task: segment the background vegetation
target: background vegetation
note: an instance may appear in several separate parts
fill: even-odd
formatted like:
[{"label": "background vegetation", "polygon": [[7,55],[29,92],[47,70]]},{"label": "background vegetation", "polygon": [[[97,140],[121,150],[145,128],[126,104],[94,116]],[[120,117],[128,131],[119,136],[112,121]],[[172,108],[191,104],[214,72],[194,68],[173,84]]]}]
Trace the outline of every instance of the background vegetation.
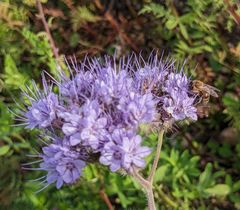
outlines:
[{"label": "background vegetation", "polygon": [[[89,166],[85,171],[85,175],[75,186],[65,187],[57,191],[53,185],[37,195],[33,193],[42,186],[37,182],[27,181],[39,177],[42,173],[25,171],[21,169],[21,164],[31,160],[27,155],[38,149],[38,139],[35,132],[27,132],[21,127],[13,127],[14,122],[13,117],[8,109],[18,109],[14,99],[19,100],[20,88],[32,78],[40,83],[40,74],[43,69],[53,75],[56,74],[56,61],[63,66],[63,56],[75,55],[79,61],[86,53],[90,55],[111,54],[115,53],[119,56],[133,50],[137,52],[142,50],[143,56],[154,49],[165,50],[165,55],[169,54],[182,62],[187,59],[186,67],[191,75],[221,90],[221,96],[216,100],[212,101],[210,116],[190,125],[180,125],[175,129],[167,134],[155,181],[155,196],[157,201],[158,209],[195,209],[199,210],[210,209],[240,209],[240,131],[240,5],[238,0],[168,0],[151,1],[127,0],[120,1],[114,0],[77,1],[77,0],[42,1],[43,10],[54,41],[58,51],[54,51],[43,23],[43,16],[39,15],[40,7],[36,5],[35,0],[1,0],[0,5],[0,209],[52,210],[107,209],[107,197],[116,209],[145,209],[146,201],[138,185],[129,178],[120,175],[107,172],[105,168]],[[156,136],[151,135],[147,137],[149,144],[154,145],[156,141]]]}]

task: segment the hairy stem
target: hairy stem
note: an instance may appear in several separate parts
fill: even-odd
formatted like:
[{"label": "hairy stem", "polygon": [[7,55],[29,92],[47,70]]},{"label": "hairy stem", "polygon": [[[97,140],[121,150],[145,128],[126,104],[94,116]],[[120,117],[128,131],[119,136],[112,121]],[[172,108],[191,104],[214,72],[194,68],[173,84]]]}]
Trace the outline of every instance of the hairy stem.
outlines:
[{"label": "hairy stem", "polygon": [[148,210],[156,210],[154,199],[154,197],[152,185],[149,181],[143,178],[136,170],[137,169],[134,169],[132,175],[135,179],[135,181],[136,179],[144,190],[145,190],[148,203]]},{"label": "hairy stem", "polygon": [[140,185],[144,187],[144,189],[146,189],[150,187],[150,183],[141,176],[136,170],[137,169],[134,169],[132,175],[139,183]]},{"label": "hairy stem", "polygon": [[156,208],[155,204],[153,191],[152,186],[151,188],[146,190],[147,192],[148,207],[148,210],[156,210]]},{"label": "hairy stem", "polygon": [[158,141],[156,153],[154,160],[149,176],[147,180],[151,183],[152,186],[154,175],[155,174],[158,164],[158,163],[160,156],[162,145],[163,139],[164,129],[161,129],[159,132],[158,137]]}]

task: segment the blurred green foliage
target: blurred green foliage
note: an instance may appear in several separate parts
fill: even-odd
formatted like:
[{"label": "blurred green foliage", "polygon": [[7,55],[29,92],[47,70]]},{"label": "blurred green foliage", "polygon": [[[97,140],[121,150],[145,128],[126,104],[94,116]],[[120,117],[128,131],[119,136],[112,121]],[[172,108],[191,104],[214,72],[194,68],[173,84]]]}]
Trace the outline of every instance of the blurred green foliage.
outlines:
[{"label": "blurred green foliage", "polygon": [[[47,21],[59,51],[60,57],[57,62],[62,63],[62,57],[74,54],[80,60],[87,52],[90,56],[116,52],[117,56],[132,50],[140,50],[144,49],[143,56],[153,49],[165,50],[165,55],[169,53],[180,61],[187,59],[186,68],[192,76],[220,89],[222,95],[211,104],[210,117],[188,126],[180,126],[167,134],[154,184],[156,201],[159,209],[240,209],[240,143],[239,139],[240,117],[240,41],[239,35],[240,27],[235,21],[224,0],[178,0],[154,1],[150,0],[140,1],[106,1],[69,0],[51,1],[42,1]],[[104,191],[116,209],[146,209],[146,200],[138,184],[128,177],[117,174],[110,173],[102,166],[88,166],[83,177],[76,185],[57,190],[53,187],[49,187],[39,194],[33,193],[41,187],[40,182],[27,181],[40,177],[42,173],[22,170],[21,164],[33,160],[26,156],[38,149],[39,142],[35,132],[27,132],[21,127],[10,126],[16,123],[10,111],[18,109],[15,100],[21,103],[20,88],[32,78],[40,84],[40,74],[43,69],[53,75],[56,75],[56,62],[48,38],[38,14],[38,10],[35,4],[35,0],[1,0],[0,5],[0,160],[0,209],[54,210],[87,209],[108,209],[100,195]],[[156,135],[145,136],[146,141],[150,146],[154,146],[156,142]],[[240,15],[240,4],[236,1],[228,1],[234,8],[236,13]],[[107,10],[111,17],[105,15]],[[150,172],[148,167],[144,173]],[[148,163],[153,159],[149,156]]]}]

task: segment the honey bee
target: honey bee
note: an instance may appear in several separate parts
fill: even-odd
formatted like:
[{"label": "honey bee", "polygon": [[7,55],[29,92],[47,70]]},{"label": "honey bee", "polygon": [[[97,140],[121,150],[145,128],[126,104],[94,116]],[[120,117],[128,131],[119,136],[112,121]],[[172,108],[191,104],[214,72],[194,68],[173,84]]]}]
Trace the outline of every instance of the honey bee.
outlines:
[{"label": "honey bee", "polygon": [[201,117],[208,116],[209,110],[210,107],[207,105],[210,99],[210,95],[216,98],[218,97],[217,91],[218,92],[220,91],[216,88],[212,86],[206,84],[199,80],[193,80],[192,83],[192,92],[198,95],[199,101],[198,100],[197,111],[199,116]]}]

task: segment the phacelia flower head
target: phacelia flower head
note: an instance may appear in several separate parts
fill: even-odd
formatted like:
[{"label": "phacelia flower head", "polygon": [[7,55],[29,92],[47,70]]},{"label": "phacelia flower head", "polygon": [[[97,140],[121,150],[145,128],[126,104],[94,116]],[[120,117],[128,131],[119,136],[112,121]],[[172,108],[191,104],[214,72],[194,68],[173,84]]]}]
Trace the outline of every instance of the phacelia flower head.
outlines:
[{"label": "phacelia flower head", "polygon": [[[64,184],[71,184],[76,182],[80,177],[85,166],[89,163],[99,162],[109,167],[111,171],[123,170],[130,174],[135,168],[139,170],[145,167],[145,157],[151,153],[151,149],[143,145],[143,141],[138,132],[142,124],[165,126],[169,121],[176,122],[187,119],[197,120],[196,101],[196,97],[191,90],[190,80],[182,70],[178,71],[174,66],[174,62],[170,60],[165,61],[156,55],[151,55],[146,62],[142,57],[130,56],[126,59],[122,58],[118,63],[114,57],[97,58],[91,59],[87,58],[80,64],[72,62],[72,67],[68,63],[70,77],[66,76],[63,72],[59,72],[59,78],[55,79],[48,85],[43,75],[43,92],[37,88],[33,91],[29,88],[29,94],[24,93],[30,102],[22,113],[20,120],[24,120],[29,128],[41,129],[45,135],[51,137],[48,146],[43,147],[40,157],[43,161],[39,167],[47,172],[46,184],[56,183],[58,189]],[[53,90],[53,84],[58,88],[58,95]]]}]

